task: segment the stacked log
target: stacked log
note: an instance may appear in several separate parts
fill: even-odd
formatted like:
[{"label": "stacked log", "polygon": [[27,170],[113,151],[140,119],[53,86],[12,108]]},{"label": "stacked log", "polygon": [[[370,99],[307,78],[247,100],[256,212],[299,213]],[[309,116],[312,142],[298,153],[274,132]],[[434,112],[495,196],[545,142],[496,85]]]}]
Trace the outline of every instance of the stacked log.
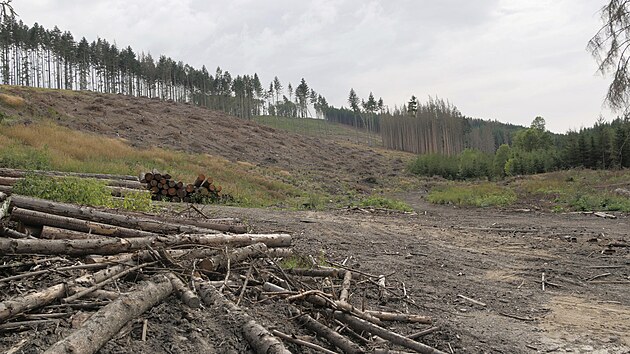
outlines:
[{"label": "stacked log", "polygon": [[[413,334],[403,336],[387,328],[389,321],[430,324],[431,318],[412,314],[388,312],[397,301],[406,301],[408,292],[386,287],[385,291],[400,292],[405,296],[389,296],[380,300],[390,302],[386,307],[366,309],[365,293],[379,293],[385,285],[385,276],[373,275],[347,267],[333,268],[315,265],[315,269],[282,269],[283,258],[292,257],[291,236],[286,234],[232,234],[188,224],[183,220],[162,221],[158,216],[118,215],[118,211],[76,206],[14,195],[10,197],[0,194],[0,201],[11,199],[9,204],[11,224],[0,227],[0,244],[1,284],[21,284],[3,288],[4,299],[0,303],[0,329],[6,337],[11,332],[34,328],[33,337],[45,329],[52,339],[45,353],[96,353],[110,340],[129,342],[127,327],[152,308],[174,296],[178,297],[188,313],[197,312],[186,318],[204,318],[218,323],[214,328],[227,327],[237,329],[234,342],[244,342],[254,353],[280,353],[303,352],[305,347],[326,353],[360,353],[375,351],[387,352],[395,346],[422,353],[444,353],[416,340]],[[171,310],[156,316],[160,322],[152,322],[151,326],[159,326]],[[376,341],[368,340],[360,333],[370,333],[383,339]],[[142,340],[154,332],[146,330],[149,320],[145,319]],[[17,348],[4,348],[0,343],[0,352],[20,352]],[[296,322],[292,332],[286,334],[287,325],[291,321]],[[78,309],[88,313],[85,321],[77,321],[81,316]],[[211,220],[204,219],[203,227],[211,227]],[[65,308],[63,313],[55,312],[52,308]],[[209,348],[198,348],[200,352],[213,351]],[[24,281],[37,276],[37,281]],[[41,341],[37,350],[43,351]]]},{"label": "stacked log", "polygon": [[195,181],[187,184],[181,181],[174,180],[170,174],[164,174],[157,172],[147,172],[142,175],[140,181],[152,193],[152,200],[178,202],[198,202],[206,199],[213,202],[220,200],[222,187],[214,184],[211,177],[206,178],[205,174],[199,174]]}]

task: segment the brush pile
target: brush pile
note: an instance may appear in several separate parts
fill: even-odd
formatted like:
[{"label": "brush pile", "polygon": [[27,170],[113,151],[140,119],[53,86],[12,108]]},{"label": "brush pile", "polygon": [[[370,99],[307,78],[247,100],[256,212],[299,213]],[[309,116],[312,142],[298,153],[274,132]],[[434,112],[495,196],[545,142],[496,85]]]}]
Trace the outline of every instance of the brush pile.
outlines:
[{"label": "brush pile", "polygon": [[[431,323],[431,318],[408,313],[407,308],[416,304],[407,297],[406,289],[395,289],[386,285],[387,276],[372,275],[338,264],[318,265],[314,258],[299,257],[291,252],[292,237],[287,234],[252,234],[235,219],[200,219],[137,214],[53,202],[15,195],[8,197],[0,192],[2,225],[0,241],[0,290],[3,295],[0,304],[0,332],[4,332],[0,347],[3,352],[88,353],[128,350],[137,351],[153,351],[165,345],[151,335],[165,318],[148,320],[146,311],[163,305],[204,320],[217,322],[216,328],[227,328],[239,352],[276,353],[304,352],[307,348],[326,353],[387,353],[394,344],[422,353],[442,353],[415,340],[435,330],[431,328],[405,337],[388,329],[386,322],[397,321],[426,325]],[[401,304],[405,312],[369,311],[360,305],[367,296],[376,297],[382,305]],[[215,347],[209,334],[188,350],[203,352],[225,352],[225,348]],[[202,332],[208,323],[199,323],[197,329],[181,331]],[[295,323],[291,333],[284,333],[291,321]]]},{"label": "brush pile", "polygon": [[214,184],[211,177],[206,178],[205,174],[199,174],[197,178],[193,183],[187,184],[181,181],[177,181],[173,180],[171,175],[167,174],[162,174],[158,172],[147,172],[142,177],[139,183],[146,184],[146,188],[151,192],[153,200],[161,201],[184,202],[216,202],[222,200],[221,190],[223,188]]}]

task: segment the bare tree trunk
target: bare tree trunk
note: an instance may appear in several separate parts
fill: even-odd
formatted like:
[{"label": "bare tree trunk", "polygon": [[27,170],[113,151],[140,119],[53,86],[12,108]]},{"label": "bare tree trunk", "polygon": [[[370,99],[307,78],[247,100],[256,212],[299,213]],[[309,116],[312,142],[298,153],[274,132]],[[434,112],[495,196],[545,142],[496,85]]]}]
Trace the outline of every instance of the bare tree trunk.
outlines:
[{"label": "bare tree trunk", "polygon": [[255,352],[262,354],[290,354],[291,352],[286,349],[281,341],[276,338],[267,330],[259,324],[255,322],[253,318],[243,311],[233,303],[225,298],[214,286],[204,283],[198,288],[204,303],[208,306],[219,306],[229,313],[230,319],[236,320],[244,337]]},{"label": "bare tree trunk", "polygon": [[162,301],[171,294],[173,288],[170,281],[162,276],[157,276],[155,282],[148,282],[144,284],[137,290],[121,296],[110,304],[102,308],[88,319],[82,326],[67,337],[56,343],[44,352],[48,354],[56,354],[79,353],[86,354],[95,353],[108,341],[128,322]]},{"label": "bare tree trunk", "polygon": [[0,238],[0,255],[17,254],[67,255],[82,256],[94,254],[101,255],[109,255],[132,252],[143,249],[149,246],[153,248],[165,248],[182,245],[228,246],[244,246],[263,242],[269,247],[287,247],[291,245],[291,236],[287,234],[259,234],[229,235],[219,234],[217,235],[180,235],[164,237],[148,237],[124,239],[120,238],[109,238],[78,240],[51,240],[29,239],[6,239]]},{"label": "bare tree trunk", "polygon": [[206,234],[216,233],[216,231],[209,228],[199,227],[172,222],[165,222],[147,217],[135,216],[119,213],[105,211],[90,207],[56,202],[40,199],[15,195],[12,198],[12,205],[18,207],[52,214],[97,222],[123,227],[163,234],[178,234],[183,233]]}]

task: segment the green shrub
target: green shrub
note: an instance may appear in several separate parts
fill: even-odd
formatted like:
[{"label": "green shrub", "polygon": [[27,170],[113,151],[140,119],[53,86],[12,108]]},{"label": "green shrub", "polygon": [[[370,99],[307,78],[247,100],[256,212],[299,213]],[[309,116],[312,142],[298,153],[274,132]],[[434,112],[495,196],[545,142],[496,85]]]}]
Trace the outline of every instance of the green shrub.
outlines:
[{"label": "green shrub", "polygon": [[74,177],[53,177],[37,175],[28,175],[23,179],[19,180],[13,187],[13,193],[28,196],[60,202],[96,206],[102,206],[112,208],[120,208],[129,210],[144,211],[148,211],[152,209],[150,194],[141,192],[131,192],[122,199],[114,199],[111,195],[111,190],[107,187],[103,181]]},{"label": "green shrub", "polygon": [[494,184],[488,183],[470,186],[451,185],[434,190],[429,193],[428,198],[429,202],[437,204],[450,204],[466,206],[488,207],[489,206],[506,206],[514,203],[517,199],[516,194],[511,190],[494,185]]},{"label": "green shrub", "polygon": [[424,176],[440,176],[447,179],[455,179],[458,177],[459,169],[459,157],[455,156],[450,156],[439,154],[424,154],[426,155],[421,155],[411,162],[408,168],[412,173]]}]

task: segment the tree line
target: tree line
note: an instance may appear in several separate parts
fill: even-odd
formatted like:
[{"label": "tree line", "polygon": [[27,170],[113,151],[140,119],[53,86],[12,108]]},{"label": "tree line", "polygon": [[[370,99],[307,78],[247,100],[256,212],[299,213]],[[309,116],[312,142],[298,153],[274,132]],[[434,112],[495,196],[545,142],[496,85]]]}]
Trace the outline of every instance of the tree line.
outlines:
[{"label": "tree line", "polygon": [[0,77],[2,84],[72,90],[86,90],[191,103],[223,111],[239,117],[250,118],[255,115],[268,114],[292,117],[322,116],[328,104],[325,98],[310,87],[303,77],[295,89],[288,83],[288,99],[280,80],[276,76],[265,89],[257,73],[233,76],[230,72],[218,67],[212,75],[204,65],[199,69],[161,54],[156,60],[150,53],[136,52],[129,46],[122,48],[101,38],[90,42],[84,37],[77,41],[69,31],[61,31],[56,25],[51,31],[36,23],[31,28],[12,16],[3,14],[0,29]]},{"label": "tree line", "polygon": [[330,106],[325,111],[325,119],[331,122],[349,125],[381,136],[384,147],[421,154],[435,153],[449,155],[457,154],[468,148],[477,149],[492,154],[501,144],[510,144],[512,134],[521,127],[509,124],[466,117],[453,105],[449,102],[438,98],[429,98],[428,102],[422,103],[414,96],[405,104],[399,107],[395,106],[391,109],[384,105],[382,98],[376,99],[371,91],[367,100],[358,98],[355,91],[351,89],[348,100],[350,108],[338,108]]},{"label": "tree line", "polygon": [[541,173],[571,168],[610,169],[630,168],[630,116],[616,118],[609,123],[600,118],[593,127],[580,129],[579,131],[570,131],[566,134],[553,134],[546,130],[544,117],[536,117],[529,128],[520,130],[514,133],[512,145],[503,144],[493,153],[484,152],[480,150],[467,148],[457,155],[445,155],[437,153],[421,155],[410,164],[410,170],[418,175],[432,176],[437,175],[450,179],[459,179],[478,178],[499,179],[509,176]]}]

